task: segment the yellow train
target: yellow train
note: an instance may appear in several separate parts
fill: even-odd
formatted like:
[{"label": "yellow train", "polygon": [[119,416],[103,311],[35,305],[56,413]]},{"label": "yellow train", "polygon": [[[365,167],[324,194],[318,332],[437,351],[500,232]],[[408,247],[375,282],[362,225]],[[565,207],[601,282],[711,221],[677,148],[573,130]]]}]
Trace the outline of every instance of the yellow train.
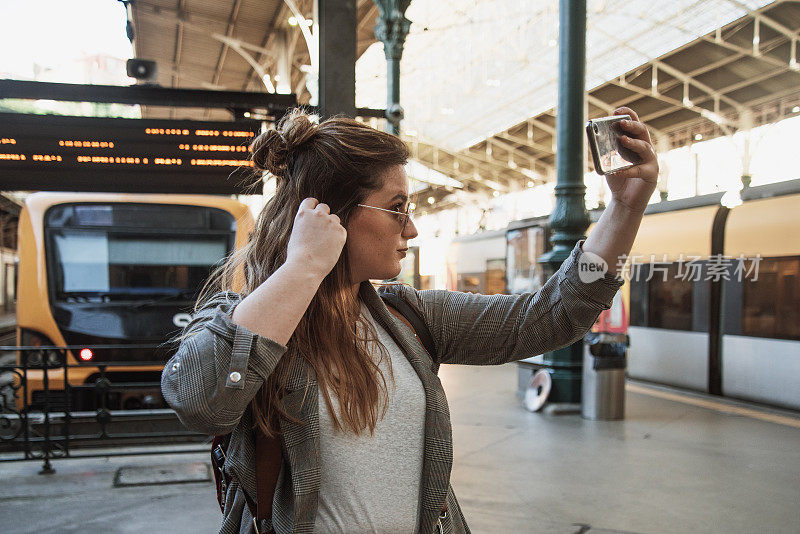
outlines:
[{"label": "yellow train", "polygon": [[[631,253],[633,264],[611,310],[602,314],[596,328],[629,334],[628,375],[634,378],[800,410],[800,250],[800,179],[750,188],[742,192],[743,204],[730,209],[721,205],[722,193],[651,204],[646,212]],[[545,281],[543,267],[536,260],[550,248],[548,216],[512,222],[505,231],[505,271],[494,276],[506,276],[506,293],[537,291]],[[496,265],[501,234],[494,231],[458,239],[452,245],[448,264],[449,288],[488,293],[489,265]],[[591,211],[592,229],[601,212]]]},{"label": "yellow train", "polygon": [[[248,206],[230,198],[210,195],[167,195],[92,193],[36,193],[27,197],[19,218],[19,264],[17,294],[17,342],[19,346],[68,346],[65,365],[47,370],[47,388],[43,369],[28,368],[24,399],[34,410],[47,402],[51,409],[69,405],[74,410],[95,409],[98,395],[90,388],[78,387],[96,383],[101,376],[115,386],[104,400],[106,409],[154,408],[164,406],[158,385],[162,364],[170,355],[163,344],[191,319],[191,311],[199,290],[213,268],[235,249],[245,245],[254,224]],[[20,364],[36,355],[29,351],[19,351]]]}]

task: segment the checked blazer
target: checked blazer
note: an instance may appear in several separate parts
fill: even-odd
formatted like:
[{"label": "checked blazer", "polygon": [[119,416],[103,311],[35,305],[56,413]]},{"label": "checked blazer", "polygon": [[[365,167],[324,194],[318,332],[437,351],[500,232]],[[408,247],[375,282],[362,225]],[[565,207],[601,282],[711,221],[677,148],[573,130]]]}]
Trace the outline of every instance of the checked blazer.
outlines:
[{"label": "checked blazer", "polygon": [[[578,276],[582,240],[553,276],[534,294],[488,296],[442,290],[418,291],[403,285],[381,286],[380,291],[393,292],[418,311],[430,330],[436,349],[434,356],[427,353],[408,327],[388,311],[377,290],[367,281],[360,286],[360,296],[377,322],[393,336],[418,375],[424,388],[426,404],[419,529],[423,534],[433,533],[445,502],[448,512],[442,519],[443,533],[470,533],[450,483],[453,455],[449,407],[437,372],[440,364],[496,365],[541,354],[575,342],[587,332],[603,309],[608,309],[623,279],[608,273],[598,280],[585,284]],[[231,313],[242,297],[230,291],[216,294],[195,316],[185,330],[188,335],[162,372],[162,392],[187,428],[211,435],[232,433],[225,468],[233,480],[228,489],[220,534],[250,533],[252,520],[241,487],[255,499],[256,492],[253,420],[248,404],[287,351],[286,347],[232,322]],[[320,485],[318,386],[313,370],[300,356],[291,361],[285,404],[287,411],[304,425],[281,419],[281,440],[284,461],[274,496],[272,526],[277,534],[313,533]]]}]

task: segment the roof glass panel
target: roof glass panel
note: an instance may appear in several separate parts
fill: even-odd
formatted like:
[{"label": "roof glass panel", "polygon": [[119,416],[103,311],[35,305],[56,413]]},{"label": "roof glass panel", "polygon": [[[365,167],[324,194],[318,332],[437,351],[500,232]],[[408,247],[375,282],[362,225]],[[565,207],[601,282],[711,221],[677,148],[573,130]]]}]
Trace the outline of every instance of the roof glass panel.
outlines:
[{"label": "roof glass panel", "polygon": [[[432,143],[451,149],[463,149],[555,106],[557,98],[557,79],[558,1],[548,0],[413,0],[406,15],[412,22],[401,66],[401,102],[406,112],[404,130]],[[698,38],[771,2],[763,0],[672,0],[668,2],[653,2],[649,0],[588,0],[586,89],[591,89]],[[367,50],[357,63],[357,105],[361,107],[384,107],[386,100],[386,66],[382,44],[376,43]]]}]

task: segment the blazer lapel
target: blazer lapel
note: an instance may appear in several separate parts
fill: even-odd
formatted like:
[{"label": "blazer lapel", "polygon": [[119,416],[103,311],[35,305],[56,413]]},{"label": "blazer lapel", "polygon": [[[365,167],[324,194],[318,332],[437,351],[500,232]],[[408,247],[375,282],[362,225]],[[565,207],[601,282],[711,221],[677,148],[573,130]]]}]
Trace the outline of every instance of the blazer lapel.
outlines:
[{"label": "blazer lapel", "polygon": [[441,383],[434,370],[434,362],[406,325],[390,313],[371,283],[363,282],[360,288],[360,296],[369,309],[376,321],[389,333],[402,349],[420,379],[425,391],[426,403],[424,450],[420,505],[421,509],[420,532],[432,532],[446,499],[452,464],[452,439],[449,409]]}]

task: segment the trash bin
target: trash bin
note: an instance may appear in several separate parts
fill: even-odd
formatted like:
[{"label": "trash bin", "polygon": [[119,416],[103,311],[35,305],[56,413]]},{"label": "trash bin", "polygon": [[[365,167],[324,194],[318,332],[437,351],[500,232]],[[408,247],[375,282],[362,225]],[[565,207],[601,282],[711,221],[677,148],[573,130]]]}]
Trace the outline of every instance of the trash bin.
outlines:
[{"label": "trash bin", "polygon": [[601,332],[597,333],[591,332],[585,336],[582,378],[582,402],[581,413],[584,418],[594,420],[618,420],[624,418],[625,376],[628,341],[627,335]]}]

